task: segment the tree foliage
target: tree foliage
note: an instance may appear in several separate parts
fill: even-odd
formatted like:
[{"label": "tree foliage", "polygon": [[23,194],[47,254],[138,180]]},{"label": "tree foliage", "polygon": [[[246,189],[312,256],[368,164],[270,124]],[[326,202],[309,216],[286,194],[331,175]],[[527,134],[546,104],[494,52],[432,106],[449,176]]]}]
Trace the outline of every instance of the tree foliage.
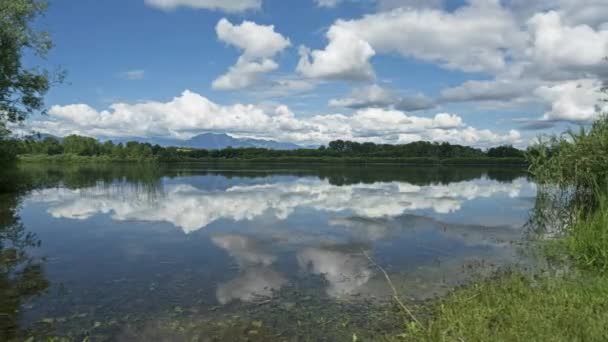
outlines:
[{"label": "tree foliage", "polygon": [[44,106],[43,98],[50,85],[49,73],[36,67],[30,68],[24,65],[23,56],[27,53],[32,53],[36,56],[44,58],[52,46],[51,40],[46,32],[37,30],[33,24],[34,20],[43,14],[47,7],[46,2],[37,0],[1,0],[0,5],[0,121],[8,121],[13,122],[20,121],[32,113],[42,110]]},{"label": "tree foliage", "polygon": [[456,164],[482,164],[493,163],[500,159],[509,164],[522,164],[523,151],[510,146],[503,146],[485,151],[476,148],[446,143],[416,142],[399,145],[377,144],[369,142],[363,143],[339,140],[330,142],[327,147],[323,146],[317,149],[275,150],[260,148],[228,148],[217,150],[166,147],[133,141],[115,144],[111,141],[101,142],[93,138],[75,135],[71,135],[60,141],[53,137],[23,140],[20,144],[20,154],[33,154],[54,155],[61,154],[81,156],[102,156],[115,160],[155,160],[168,161],[191,160],[250,160],[287,161],[311,161],[338,160],[355,162],[378,161],[433,164],[443,160],[449,160]]}]

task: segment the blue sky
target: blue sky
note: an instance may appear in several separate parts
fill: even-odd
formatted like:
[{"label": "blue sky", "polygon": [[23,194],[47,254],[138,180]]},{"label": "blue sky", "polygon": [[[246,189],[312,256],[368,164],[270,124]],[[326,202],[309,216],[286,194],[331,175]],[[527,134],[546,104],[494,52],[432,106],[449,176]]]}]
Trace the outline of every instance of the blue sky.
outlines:
[{"label": "blue sky", "polygon": [[75,133],[103,138],[132,137],[170,137],[184,139],[201,132],[223,132],[238,136],[281,140],[304,144],[322,144],[334,139],[399,143],[420,140],[446,141],[484,147],[506,143],[524,146],[540,134],[556,132],[568,127],[587,124],[594,119],[606,70],[602,56],[608,56],[608,6],[605,1],[556,0],[552,1],[496,0],[444,1],[438,0],[110,0],[51,1],[48,14],[36,24],[50,31],[56,45],[45,63],[51,67],[61,66],[68,72],[67,82],[53,88],[47,96],[48,116],[31,118],[26,129],[60,135]]}]

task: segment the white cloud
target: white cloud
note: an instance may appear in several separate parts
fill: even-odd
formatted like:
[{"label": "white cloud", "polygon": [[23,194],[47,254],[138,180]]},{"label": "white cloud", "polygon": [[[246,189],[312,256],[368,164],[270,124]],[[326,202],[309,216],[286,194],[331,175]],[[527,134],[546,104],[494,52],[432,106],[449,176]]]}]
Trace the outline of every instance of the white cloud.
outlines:
[{"label": "white cloud", "polygon": [[527,0],[503,0],[507,7],[513,11],[516,15],[525,20],[540,12],[554,11],[560,14],[566,23],[570,25],[586,24],[595,27],[605,23],[608,16],[608,2],[601,0],[537,0],[533,1]]},{"label": "white cloud", "polygon": [[397,8],[413,9],[430,8],[442,8],[444,4],[444,0],[376,0],[379,11],[384,11],[391,10]]},{"label": "white cloud", "polygon": [[216,26],[216,32],[220,40],[239,48],[243,50],[243,57],[250,59],[271,57],[284,49],[290,45],[290,41],[275,31],[273,25],[260,25],[250,21],[245,21],[239,25],[234,25],[223,17]]},{"label": "white cloud", "polygon": [[568,26],[563,21],[558,12],[550,12],[535,14],[528,22],[532,42],[526,53],[534,63],[534,68],[548,69],[549,72],[562,69],[571,70],[595,68],[600,65],[608,54],[608,30],[595,30],[587,25]]},{"label": "white cloud", "polygon": [[[399,8],[392,11],[368,15],[356,20],[337,20],[329,30],[330,43],[325,50],[316,51],[319,57],[313,58],[316,69],[336,70],[340,66],[338,60],[361,55],[352,52],[352,46],[370,46],[369,50],[381,53],[398,53],[406,57],[411,57],[439,64],[447,68],[468,71],[497,71],[505,68],[509,49],[522,45],[525,39],[511,13],[505,9],[496,0],[475,0],[451,13],[436,9]],[[357,59],[359,68],[374,54]],[[324,53],[336,57],[332,59],[320,58]],[[351,44],[339,44],[347,39],[341,37],[347,37]],[[367,74],[372,73],[367,66]],[[320,73],[323,76],[331,73]]]},{"label": "white cloud", "polygon": [[420,93],[412,95],[401,96],[395,92],[384,88],[375,84],[370,86],[354,89],[347,97],[335,99],[331,99],[328,103],[330,107],[337,107],[352,108],[356,109],[373,107],[380,108],[392,108],[406,112],[434,108],[436,105],[434,100]]},{"label": "white cloud", "polygon": [[[443,89],[439,101],[444,102],[484,102],[479,105],[499,108],[521,108],[532,105],[539,107],[552,98],[557,101],[548,105],[557,108],[565,105],[560,96],[548,96],[546,89],[582,79],[604,79],[607,75],[604,58],[608,55],[608,2],[601,0],[548,0],[534,1],[512,0],[469,0],[454,10],[443,9],[444,1],[392,0],[379,0],[380,13],[370,14],[354,20],[337,20],[328,30],[329,44],[323,49],[304,53],[298,70],[306,75],[323,78],[366,79],[375,74],[369,60],[376,54],[396,54],[436,64],[445,68],[469,72],[482,72],[494,79],[468,81],[459,86]],[[433,103],[421,97],[410,99],[401,106],[394,105],[396,95],[373,87],[354,90],[348,97],[331,101],[330,106],[356,108],[371,107],[391,107],[407,111],[423,102],[430,107]],[[587,103],[583,106],[570,106],[570,110],[584,110],[579,114],[550,111],[545,117],[555,120],[571,121],[578,118],[590,118],[595,104]],[[370,55],[362,54],[356,50],[355,46],[369,46]],[[586,99],[598,98],[589,94]],[[355,43],[345,44],[347,40]]]},{"label": "white cloud", "polygon": [[496,80],[482,81],[472,80],[455,87],[448,88],[441,90],[441,100],[447,102],[483,101],[511,101],[520,97],[529,96],[534,89],[534,83],[518,80]]},{"label": "white cloud", "polygon": [[259,62],[248,61],[240,57],[235,65],[231,67],[227,73],[218,77],[212,84],[212,89],[223,90],[234,90],[246,88],[254,84],[260,77],[262,75],[277,69],[278,65],[271,59],[264,59]]},{"label": "white cloud", "polygon": [[113,104],[106,110],[98,111],[85,104],[79,104],[51,107],[47,116],[28,124],[36,131],[58,135],[79,134],[106,138],[121,137],[172,137],[186,139],[205,131],[225,132],[236,135],[308,144],[324,144],[332,140],[343,139],[362,141],[404,143],[416,140],[445,141],[483,146],[505,143],[517,144],[521,141],[516,131],[505,135],[466,126],[458,115],[442,113],[432,117],[413,116],[395,109],[370,108],[358,110],[351,115],[337,114],[320,114],[308,117],[298,118],[287,106],[277,105],[270,109],[265,106],[238,104],[227,106],[219,105],[200,95],[190,91],[185,91],[182,95],[167,102],[152,101],[133,104],[119,103]]},{"label": "white cloud", "polygon": [[335,7],[343,1],[344,0],[314,0],[317,5],[317,6],[322,7],[332,8]]},{"label": "white cloud", "polygon": [[253,22],[245,21],[239,25],[234,25],[224,18],[220,20],[216,26],[216,31],[217,35],[220,40],[243,50],[243,54],[239,58],[236,64],[230,68],[228,72],[215,80],[212,85],[214,89],[227,90],[232,90],[245,88],[253,85],[260,76],[277,69],[279,65],[271,59],[277,54],[286,48],[291,44],[289,40],[274,30],[274,26],[269,26],[259,25]]},{"label": "white cloud", "polygon": [[[391,10],[397,8],[415,9],[426,8],[439,8],[443,6],[444,0],[370,0],[376,2],[377,7],[379,11],[384,11]],[[314,0],[318,7],[335,8],[346,0]],[[352,2],[356,2],[361,0],[349,0]]]},{"label": "white cloud", "polygon": [[376,53],[369,43],[358,37],[355,33],[334,24],[327,33],[329,43],[324,50],[316,50],[312,51],[305,47],[300,47],[300,60],[297,67],[297,71],[303,75],[310,78],[342,79],[345,80],[369,80],[375,77],[372,67],[369,61]]},{"label": "white cloud", "polygon": [[396,96],[391,92],[375,84],[367,87],[354,89],[347,98],[333,99],[329,101],[329,106],[334,107],[359,108],[376,107],[388,107],[396,101]]},{"label": "white cloud", "polygon": [[262,4],[262,0],[145,0],[145,3],[151,6],[165,10],[172,10],[181,7],[188,7],[196,9],[201,9],[216,10],[228,12],[242,12],[248,10],[253,10],[260,9]]},{"label": "white cloud", "polygon": [[286,76],[280,76],[278,77],[271,78],[266,82],[258,85],[252,90],[252,94],[268,98],[277,98],[299,94],[310,92],[315,89],[319,82],[313,80],[296,77]]},{"label": "white cloud", "polygon": [[145,75],[145,71],[140,69],[136,69],[134,70],[130,70],[123,72],[120,73],[119,76],[124,79],[129,80],[140,80],[144,79]]},{"label": "white cloud", "polygon": [[570,81],[551,86],[541,86],[534,93],[549,104],[550,109],[543,115],[542,119],[552,121],[568,121],[576,123],[581,123],[590,122],[597,117],[598,113],[603,112],[608,112],[608,104],[601,102],[602,94],[600,91],[603,85],[600,81],[593,79],[580,79],[582,80]]}]

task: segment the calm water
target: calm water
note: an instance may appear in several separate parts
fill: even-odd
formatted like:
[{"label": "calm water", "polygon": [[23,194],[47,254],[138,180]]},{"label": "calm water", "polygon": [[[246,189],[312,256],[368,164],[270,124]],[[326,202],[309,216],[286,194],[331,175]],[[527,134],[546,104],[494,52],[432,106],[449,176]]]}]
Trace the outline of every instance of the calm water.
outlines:
[{"label": "calm water", "polygon": [[3,177],[5,192],[2,203],[3,241],[0,248],[17,251],[3,272],[2,326],[4,339],[30,335],[67,336],[81,341],[87,335],[93,340],[295,340],[352,340],[353,333],[361,337],[398,330],[403,322],[390,302],[391,291],[382,273],[371,263],[366,254],[386,270],[403,299],[422,300],[444,293],[454,286],[507,265],[528,263],[520,248],[526,222],[534,204],[536,188],[521,170],[451,169],[400,167],[219,167],[191,166],[169,167],[143,166],[55,167],[23,164],[13,175]]}]

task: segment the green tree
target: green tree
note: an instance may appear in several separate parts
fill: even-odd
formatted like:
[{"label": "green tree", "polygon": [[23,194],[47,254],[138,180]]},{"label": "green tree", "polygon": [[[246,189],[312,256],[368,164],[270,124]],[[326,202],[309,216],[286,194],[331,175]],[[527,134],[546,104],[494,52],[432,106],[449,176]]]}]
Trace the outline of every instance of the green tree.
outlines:
[{"label": "green tree", "polygon": [[32,54],[39,57],[44,58],[52,46],[52,42],[47,33],[35,29],[32,24],[36,18],[42,15],[47,7],[47,2],[36,0],[1,0],[0,5],[0,120],[13,122],[20,121],[34,112],[42,111],[44,107],[43,98],[50,86],[50,74],[45,70],[38,68],[28,68],[23,65],[22,57],[26,54]]},{"label": "green tree", "polygon": [[53,155],[62,154],[63,152],[63,147],[60,142],[56,139],[51,137],[47,137],[41,142],[42,148],[42,153],[45,153],[49,155]]},{"label": "green tree", "polygon": [[75,135],[71,135],[63,139],[63,144],[64,152],[70,154],[74,154],[82,156],[89,156],[98,155],[100,150],[100,146],[96,139],[90,137],[86,137]]}]

